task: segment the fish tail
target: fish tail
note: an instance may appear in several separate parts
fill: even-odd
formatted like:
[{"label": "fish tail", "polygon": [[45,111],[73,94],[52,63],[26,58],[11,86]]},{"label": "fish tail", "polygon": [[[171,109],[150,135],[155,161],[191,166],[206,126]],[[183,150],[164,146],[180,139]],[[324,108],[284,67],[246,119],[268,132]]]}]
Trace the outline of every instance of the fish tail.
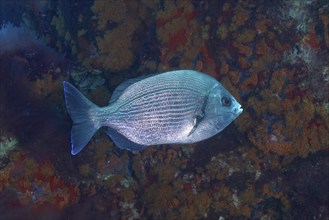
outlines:
[{"label": "fish tail", "polygon": [[73,124],[71,132],[71,154],[74,155],[78,154],[88,143],[92,137],[101,126],[97,120],[93,120],[92,115],[93,111],[95,113],[100,108],[94,104],[90,101],[77,89],[71,84],[65,81],[63,82],[64,90],[64,94],[66,106],[68,112],[71,117]]}]

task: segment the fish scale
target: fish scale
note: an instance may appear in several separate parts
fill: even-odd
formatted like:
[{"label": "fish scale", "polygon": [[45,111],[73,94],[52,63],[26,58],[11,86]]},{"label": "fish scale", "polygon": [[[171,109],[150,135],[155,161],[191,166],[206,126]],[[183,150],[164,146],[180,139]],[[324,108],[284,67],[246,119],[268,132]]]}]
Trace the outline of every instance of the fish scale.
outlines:
[{"label": "fish scale", "polygon": [[120,148],[135,151],[143,149],[147,146],[152,145],[179,143],[192,143],[206,139],[216,134],[222,130],[238,116],[242,111],[241,106],[227,90],[215,79],[203,73],[191,70],[178,70],[155,75],[145,78],[141,78],[129,80],[118,86],[114,92],[108,106],[104,107],[98,107],[85,98],[74,86],[64,81],[64,89],[65,99],[68,111],[73,121],[73,126],[71,134],[71,140],[72,154],[78,154],[97,130],[101,127],[106,127],[110,137]]}]

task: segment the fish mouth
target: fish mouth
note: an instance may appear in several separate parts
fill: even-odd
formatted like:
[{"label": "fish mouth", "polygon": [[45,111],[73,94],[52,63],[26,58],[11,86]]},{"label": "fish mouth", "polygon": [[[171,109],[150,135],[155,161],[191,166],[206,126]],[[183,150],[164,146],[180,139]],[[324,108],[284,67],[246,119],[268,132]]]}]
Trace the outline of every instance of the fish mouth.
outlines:
[{"label": "fish mouth", "polygon": [[237,115],[241,114],[243,110],[242,106],[241,105],[239,106],[234,109],[234,113]]}]

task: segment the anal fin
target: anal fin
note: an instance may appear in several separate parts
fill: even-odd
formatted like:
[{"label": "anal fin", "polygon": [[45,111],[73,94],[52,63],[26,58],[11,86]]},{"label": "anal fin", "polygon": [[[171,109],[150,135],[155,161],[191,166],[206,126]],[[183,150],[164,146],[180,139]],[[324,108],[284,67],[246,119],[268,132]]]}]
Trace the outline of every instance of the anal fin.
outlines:
[{"label": "anal fin", "polygon": [[138,151],[143,149],[147,147],[147,145],[141,145],[131,141],[121,134],[114,129],[107,127],[106,130],[106,132],[114,143],[121,149],[126,149],[132,151]]}]

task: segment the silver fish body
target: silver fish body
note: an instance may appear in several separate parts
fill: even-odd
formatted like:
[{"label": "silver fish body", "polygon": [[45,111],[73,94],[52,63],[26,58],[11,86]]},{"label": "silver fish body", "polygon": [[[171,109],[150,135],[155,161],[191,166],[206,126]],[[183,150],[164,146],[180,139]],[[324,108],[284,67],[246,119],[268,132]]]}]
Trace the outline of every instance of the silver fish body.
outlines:
[{"label": "silver fish body", "polygon": [[101,127],[106,127],[110,137],[120,148],[135,151],[141,150],[147,146],[152,145],[180,143],[180,144],[197,142],[213,136],[221,131],[237,117],[242,111],[241,106],[227,90],[215,79],[203,73],[190,70],[180,70],[167,72],[151,76],[146,78],[129,80],[120,85],[114,92],[108,106],[104,107],[98,107],[85,98],[77,89],[67,82],[64,82],[64,90],[67,109],[73,121],[73,126],[71,134],[72,154],[78,154],[89,141],[96,131]]}]

